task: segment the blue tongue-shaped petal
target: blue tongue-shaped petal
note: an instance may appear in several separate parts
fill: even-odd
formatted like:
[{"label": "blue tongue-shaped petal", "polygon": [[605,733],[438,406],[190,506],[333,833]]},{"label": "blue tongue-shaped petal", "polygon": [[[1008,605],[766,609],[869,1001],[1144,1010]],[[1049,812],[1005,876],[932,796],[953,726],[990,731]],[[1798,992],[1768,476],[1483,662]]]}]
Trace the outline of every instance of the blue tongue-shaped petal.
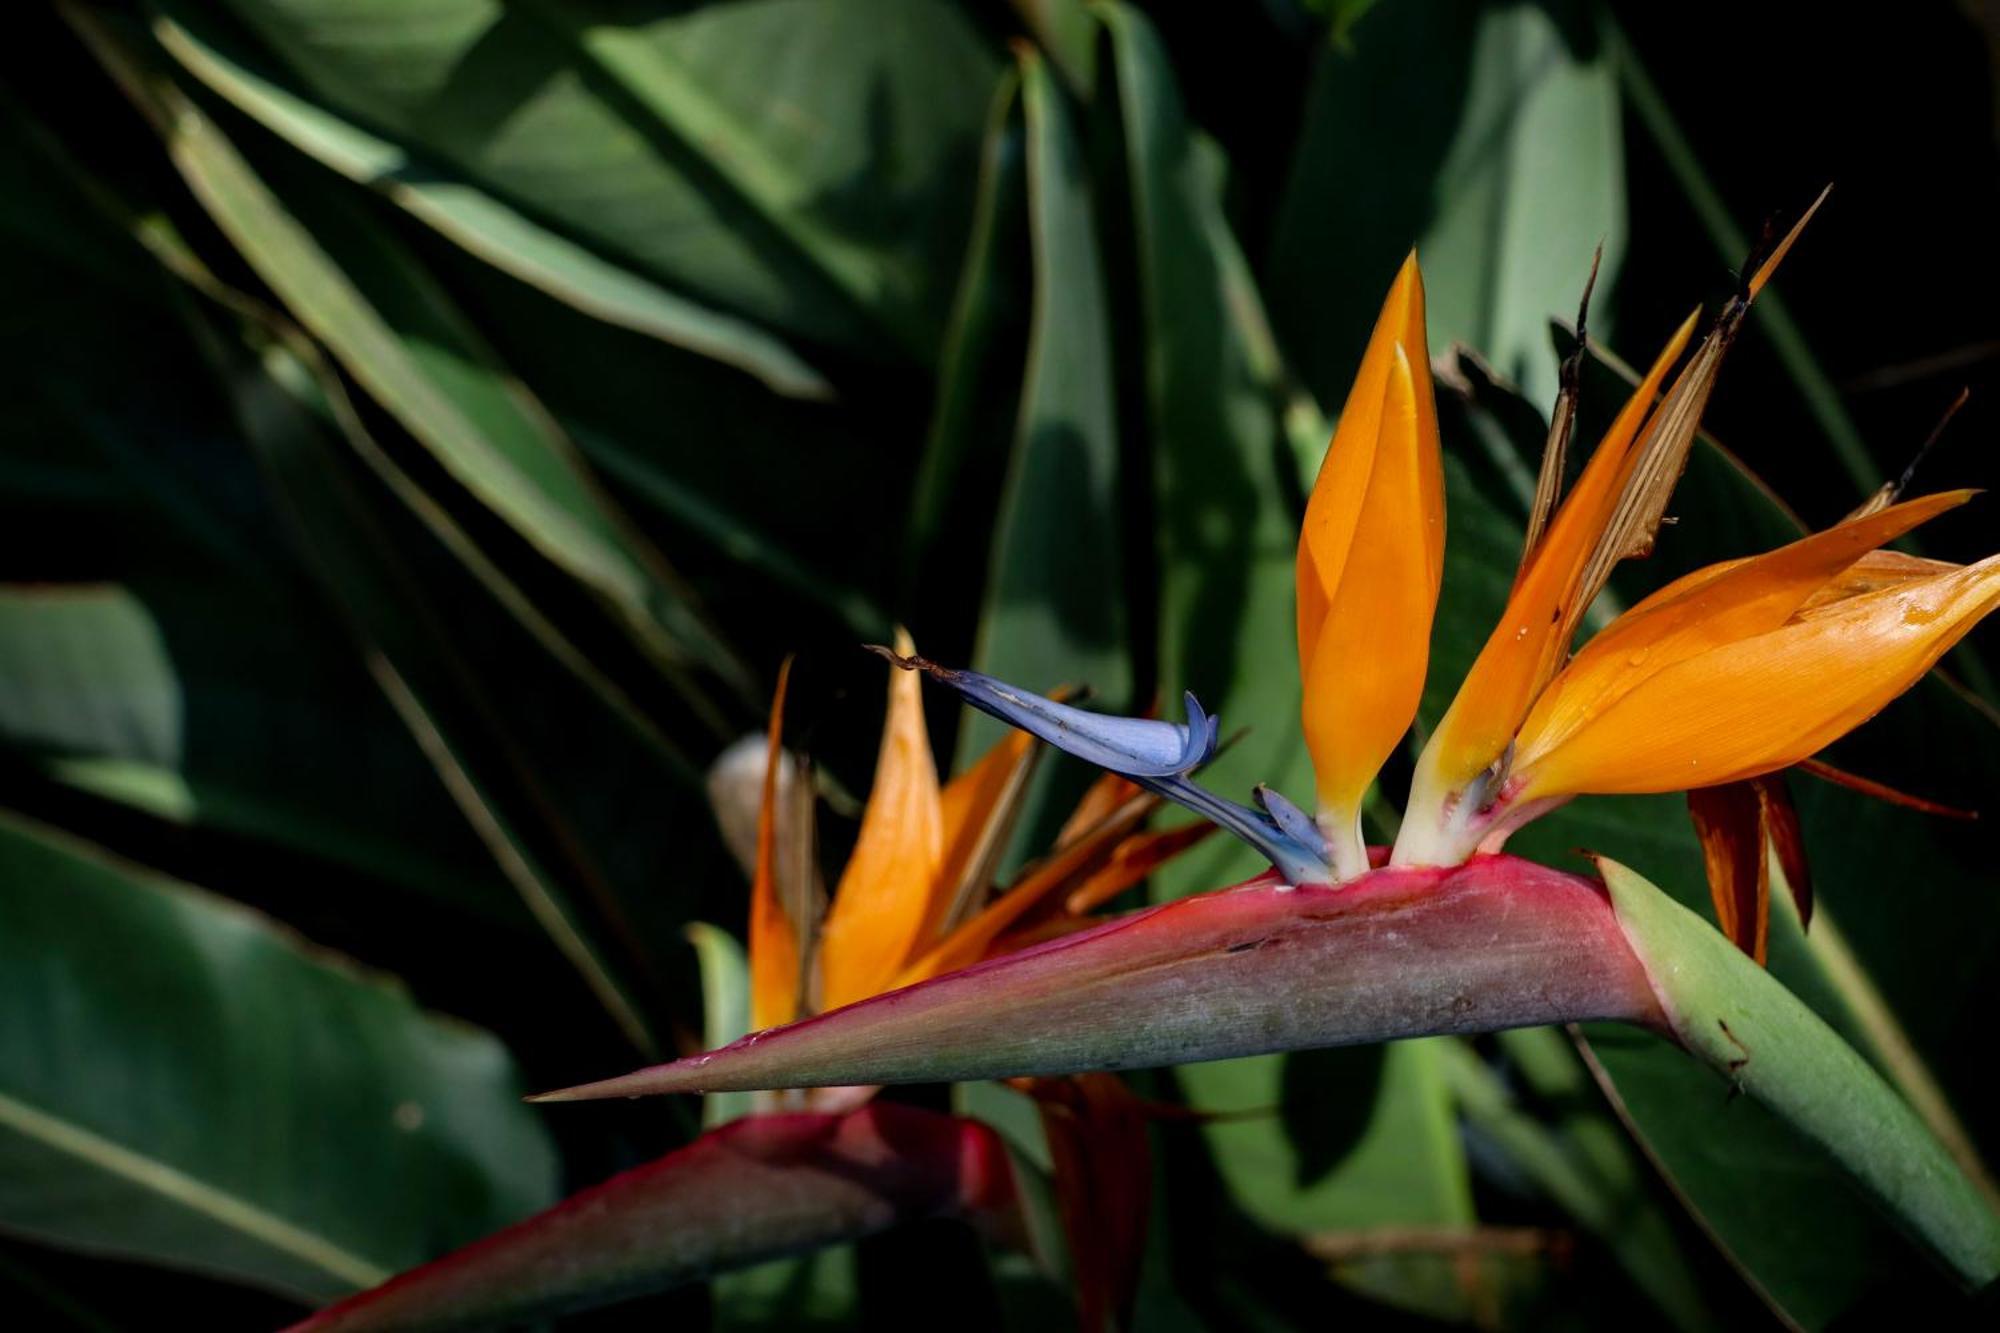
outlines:
[{"label": "blue tongue-shaped petal", "polygon": [[958,692],[967,703],[1093,765],[1121,775],[1225,828],[1263,854],[1289,883],[1327,883],[1332,879],[1324,844],[1308,818],[1289,805],[1297,820],[1277,819],[1261,811],[1219,798],[1192,782],[1188,774],[1212,758],[1218,743],[1219,721],[1203,710],[1191,692],[1185,695],[1187,723],[1109,716],[1062,704],[978,672],[944,667],[917,656],[906,657],[872,644],[868,647],[903,669],[921,671]]},{"label": "blue tongue-shaped petal", "polygon": [[1191,692],[1185,698],[1188,721],[1184,725],[1160,720],[1116,717],[1066,705],[975,671],[946,668],[919,656],[903,657],[880,645],[867,647],[902,668],[922,671],[958,692],[969,704],[1098,767],[1130,777],[1165,777],[1186,773],[1208,761],[1217,746],[1217,721],[1202,710]]}]

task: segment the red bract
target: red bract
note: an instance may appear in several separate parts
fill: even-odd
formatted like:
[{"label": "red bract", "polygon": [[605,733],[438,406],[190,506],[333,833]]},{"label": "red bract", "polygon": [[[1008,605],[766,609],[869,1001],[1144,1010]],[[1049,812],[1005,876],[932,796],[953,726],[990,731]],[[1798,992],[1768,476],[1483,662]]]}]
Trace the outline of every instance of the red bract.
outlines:
[{"label": "red bract", "polygon": [[481,1327],[545,1317],[705,1276],[713,1272],[861,1238],[900,1224],[940,1216],[964,1216],[998,1239],[1017,1241],[1020,1228],[1012,1166],[996,1133],[981,1123],[882,1102],[845,1115],[781,1114],[744,1117],[648,1165],[621,1174],[505,1231],[313,1315],[291,1333],[321,1333]]},{"label": "red bract", "polygon": [[798,1023],[751,1035],[721,1050],[543,1096],[552,1100],[745,1089],[976,1079],[1151,1067],[1260,1053],[1550,1023],[1612,1018],[1664,1029],[1659,1003],[1599,883],[1509,856],[1479,856],[1462,866],[1377,869],[1339,888],[1282,886],[1268,875],[1228,890],[1186,898]]}]

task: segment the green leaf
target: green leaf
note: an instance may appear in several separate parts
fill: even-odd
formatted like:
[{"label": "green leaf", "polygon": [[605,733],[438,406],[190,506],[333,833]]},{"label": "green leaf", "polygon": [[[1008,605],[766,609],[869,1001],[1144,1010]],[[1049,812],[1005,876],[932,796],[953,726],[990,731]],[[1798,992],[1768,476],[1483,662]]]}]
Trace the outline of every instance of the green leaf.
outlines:
[{"label": "green leaf", "polygon": [[1452,1104],[1436,1040],[1420,1040],[1373,1047],[1188,1066],[1178,1074],[1197,1106],[1224,1117],[1203,1130],[1220,1169],[1242,1207],[1272,1230],[1294,1235],[1385,1226],[1467,1226],[1474,1221],[1469,1176],[1453,1119]]},{"label": "green leaf", "polygon": [[[565,799],[553,782],[551,765],[531,765],[525,758],[535,740],[517,710],[511,727],[496,696],[519,689],[546,705],[550,695],[534,687],[533,659],[521,660],[504,677],[484,678],[472,668],[476,602],[462,583],[453,588],[450,620],[439,609],[450,572],[411,558],[410,520],[357,476],[355,466],[285,386],[245,381],[247,435],[296,531],[296,539],[330,596],[352,625],[370,673],[499,867],[558,950],[574,966],[626,1036],[641,1050],[652,1049],[651,1029],[631,988],[631,966],[611,962],[604,940],[625,925],[590,843],[573,828],[577,807],[601,807],[604,802],[572,793]],[[572,706],[561,722],[571,756],[583,751],[587,713]]]},{"label": "green leaf", "polygon": [[453,0],[232,0],[228,8],[291,68],[305,96],[374,129],[499,198],[523,203],[577,242],[678,292],[816,341],[867,354],[929,360],[947,291],[935,276],[949,271],[967,201],[950,167],[973,143],[997,64],[954,5],[857,0],[719,4],[641,17],[629,6]]},{"label": "green leaf", "polygon": [[1535,1098],[1553,1105],[1554,1124],[1537,1117],[1517,1101],[1509,1080],[1482,1061],[1467,1042],[1440,1043],[1440,1058],[1456,1104],[1469,1126],[1504,1153],[1511,1165],[1609,1251],[1637,1288],[1673,1327],[1694,1331],[1716,1327],[1717,1320],[1676,1237],[1672,1220],[1656,1199],[1649,1168],[1619,1123],[1603,1108],[1576,1053],[1557,1029],[1524,1027],[1500,1035],[1499,1045]]},{"label": "green leaf", "polygon": [[[705,1049],[715,1049],[734,1041],[749,1031],[749,978],[746,952],[731,934],[707,922],[693,922],[684,931],[697,956],[702,990],[703,1018],[702,1042]],[[712,1129],[750,1112],[753,1103],[750,1094],[724,1093],[705,1098],[702,1110],[703,1126]]]},{"label": "green leaf", "polygon": [[404,148],[290,90],[225,28],[212,12],[165,0],[153,30],[164,48],[209,89],[313,159],[356,182],[372,188],[475,255],[591,315],[738,367],[778,392],[805,397],[827,397],[832,387],[780,341],[756,326],[688,300],[630,268],[611,263],[490,192],[407,152]]},{"label": "green leaf", "polygon": [[[976,668],[1039,690],[1081,684],[1116,706],[1133,687],[1124,604],[1119,458],[1109,315],[1087,165],[1070,103],[1043,58],[1024,48],[1019,54],[1019,86],[1004,81],[990,112],[977,228],[964,272],[912,519],[911,542],[922,563],[907,593],[942,598],[983,570],[984,594],[969,657]],[[1066,765],[1040,765],[1008,861],[1046,845],[1074,793],[1076,771]],[[961,769],[1007,732],[1003,724],[967,708],[958,731],[955,769]],[[1025,331],[1025,366],[1017,387],[1007,383],[1021,326],[1009,286],[1017,280],[1023,212],[1031,295]]]},{"label": "green leaf", "polygon": [[519,1106],[519,1078],[507,1054],[486,1034],[425,1015],[396,987],[306,950],[254,914],[13,817],[0,815],[0,982],[8,996],[0,1008],[0,1224],[53,1243],[195,1269],[315,1300],[354,1288],[545,1204],[553,1193],[555,1158],[534,1116]]},{"label": "green leaf", "polygon": [[[1025,142],[1019,73],[1011,70],[996,89],[980,159],[979,192],[959,286],[943,347],[935,395],[911,503],[900,597],[906,614],[922,610],[923,647],[943,661],[970,658],[982,605],[967,605],[966,586],[988,586],[996,526],[1003,520],[989,500],[1005,483],[1015,444],[1027,334],[1033,275],[1027,228]],[[958,755],[960,769],[973,754],[961,736]]]},{"label": "green leaf", "polygon": [[2000,1278],[2000,1217],[1909,1106],[1831,1027],[1709,925],[1632,871],[1601,857],[1599,863],[1621,924],[1658,992],[1675,1038],[1714,1071],[1782,1117],[1794,1130],[1832,1155],[1902,1226],[1929,1245],[1972,1291]]},{"label": "green leaf", "polygon": [[35,200],[35,207],[0,212],[10,317],[42,339],[39,356],[0,361],[0,386],[11,403],[0,460],[0,523],[18,542],[17,579],[0,598],[0,738],[45,775],[191,827],[225,829],[518,922],[516,907],[334,623],[312,596],[183,309],[174,284],[120,226],[121,210],[96,178],[77,172],[24,109],[0,101],[0,199]]},{"label": "green leaf", "polygon": [[744,1333],[748,1330],[783,1330],[844,1329],[854,1327],[862,1293],[857,1250],[854,1245],[834,1245],[794,1258],[781,1259],[718,1276],[711,1285],[715,1333]]},{"label": "green leaf", "polygon": [[[58,781],[176,822],[244,833],[438,894],[485,914],[512,917],[509,906],[399,728],[332,628],[266,603],[254,590],[206,594],[183,582],[154,578],[138,589],[117,585],[0,586],[0,739]],[[300,753],[318,754],[310,778],[300,772]]]},{"label": "green leaf", "polygon": [[[1131,9],[1103,7],[1099,12],[1111,37],[1136,250],[1146,417],[1158,526],[1161,690],[1168,699],[1191,689],[1231,728],[1250,732],[1204,772],[1204,783],[1235,796],[1261,781],[1295,794],[1310,787],[1309,766],[1296,724],[1299,694],[1293,636],[1292,573],[1300,482],[1282,425],[1274,375],[1254,336],[1262,322],[1258,296],[1220,209],[1222,172],[1218,151],[1190,128],[1157,36]],[[1212,887],[1258,870],[1254,856],[1218,843],[1182,859],[1162,882],[1175,888]]]},{"label": "green leaf", "polygon": [[1307,382],[1328,402],[1341,402],[1390,276],[1413,244],[1424,262],[1432,350],[1461,340],[1478,349],[1537,403],[1553,401],[1557,365],[1543,338],[1545,319],[1574,310],[1599,241],[1606,247],[1599,290],[1607,290],[1618,271],[1626,228],[1620,103],[1595,4],[1582,0],[1523,6],[1465,6],[1442,0],[1376,6],[1352,25],[1351,47],[1322,54],[1274,243],[1268,282],[1275,321]]},{"label": "green leaf", "polygon": [[[1064,682],[1087,682],[1104,700],[1122,701],[1131,687],[1121,595],[1123,590],[1117,510],[1118,456],[1108,316],[1085,161],[1069,107],[1046,64],[1025,51],[1021,58],[1021,103],[1025,126],[1027,201],[1034,270],[1033,309],[1014,448],[1001,494],[986,602],[974,664],[981,671],[1043,690]],[[960,755],[975,753],[1004,732],[1000,724],[983,721],[967,728]]]},{"label": "green leaf", "polygon": [[[541,551],[616,607],[629,630],[673,672],[696,660],[729,677],[741,677],[739,668],[687,604],[663,562],[634,538],[540,405],[498,365],[475,332],[409,253],[365,212],[295,168],[279,168],[275,192],[215,124],[106,26],[68,10],[96,52],[154,121],[190,188],[252,266],[346,370],[463,484]],[[708,708],[694,682],[683,679],[680,686],[696,709]]]}]

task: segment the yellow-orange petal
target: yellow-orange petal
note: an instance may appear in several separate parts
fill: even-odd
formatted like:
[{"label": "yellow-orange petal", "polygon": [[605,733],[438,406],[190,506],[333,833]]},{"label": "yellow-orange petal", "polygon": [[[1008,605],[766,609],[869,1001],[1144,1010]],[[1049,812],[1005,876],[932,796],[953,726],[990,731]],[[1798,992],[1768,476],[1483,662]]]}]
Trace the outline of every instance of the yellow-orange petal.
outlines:
[{"label": "yellow-orange petal", "polygon": [[[1359,808],[1364,792],[1407,729],[1421,697],[1442,564],[1431,556],[1443,533],[1442,499],[1427,474],[1427,460],[1438,453],[1436,425],[1427,385],[1420,396],[1415,373],[1421,346],[1413,353],[1395,342],[1383,387],[1374,460],[1338,586],[1333,589],[1303,679],[1302,729],[1313,762],[1320,808],[1342,833]],[[1347,872],[1366,870],[1365,861]]]},{"label": "yellow-orange petal", "polygon": [[1552,749],[1648,676],[1718,646],[1776,629],[1870,551],[1971,498],[1972,491],[1961,490],[1920,498],[1839,524],[1760,556],[1695,570],[1634,606],[1593,638],[1548,686],[1520,729],[1516,761],[1525,764],[1536,754]]},{"label": "yellow-orange petal", "polygon": [[[1405,349],[1415,394],[1435,442],[1435,410],[1428,362],[1424,289],[1414,250],[1397,273],[1382,306],[1309,497],[1298,546],[1296,570],[1297,634],[1301,679],[1308,673],[1331,599],[1341,585],[1381,443],[1381,410],[1397,344]],[[1421,547],[1429,567],[1441,570],[1443,554],[1442,463],[1434,445],[1418,462],[1426,491],[1435,498],[1435,529],[1423,531]]]},{"label": "yellow-orange petal", "polygon": [[1141,792],[1080,836],[1025,870],[1016,882],[991,903],[904,969],[894,980],[895,986],[907,985],[976,963],[990,954],[996,941],[1036,910],[1052,902],[1106,863],[1118,846],[1161,802],[1157,796]]},{"label": "yellow-orange petal", "polygon": [[[906,963],[925,946],[925,928],[938,912],[944,839],[940,786],[923,713],[918,673],[890,670],[889,704],[873,783],[852,854],[841,877],[818,944],[822,1007],[833,1009],[886,990]],[[898,629],[896,647],[900,656],[913,656],[916,649],[907,632]]]},{"label": "yellow-orange petal", "polygon": [[1818,590],[1799,609],[1797,614],[1802,617],[1812,616],[1847,598],[1950,572],[1957,567],[1948,562],[1924,558],[1890,550],[1876,550],[1868,553]]},{"label": "yellow-orange petal", "polygon": [[1723,645],[1653,673],[1550,749],[1517,755],[1515,800],[1523,802],[1568,795],[1661,792],[1711,785],[1775,771],[1810,756],[1865,721],[1910,686],[2000,601],[2000,555],[1967,567],[1855,596],[1762,634]]},{"label": "yellow-orange petal", "polygon": [[1062,910],[1068,915],[1082,917],[1094,912],[1121,893],[1142,881],[1159,868],[1219,831],[1220,827],[1212,823],[1198,822],[1166,831],[1135,833],[1125,838],[1114,847],[1106,863],[1083,879],[1065,898]]},{"label": "yellow-orange petal", "polygon": [[1104,772],[1094,779],[1057,833],[1051,849],[1061,850],[1088,834],[1143,790],[1138,785],[1120,774]]},{"label": "yellow-orange petal", "polygon": [[778,801],[783,763],[782,736],[783,713],[792,661],[789,655],[780,665],[769,716],[766,762],[759,813],[748,938],[751,1025],[754,1030],[792,1021],[798,1017],[801,950],[798,928],[781,903],[778,885]]},{"label": "yellow-orange petal", "polygon": [[943,854],[938,892],[933,897],[934,918],[926,923],[924,938],[935,939],[980,904],[1019,815],[1037,752],[1035,738],[1027,732],[1010,731],[969,768],[943,785],[940,798]]},{"label": "yellow-orange petal", "polygon": [[1696,312],[1677,330],[1617,416],[1537,546],[1524,563],[1505,610],[1425,749],[1419,781],[1440,793],[1462,787],[1501,757],[1544,685],[1561,666],[1583,609],[1581,584],[1619,503],[1662,383],[1687,346],[1700,314]]}]

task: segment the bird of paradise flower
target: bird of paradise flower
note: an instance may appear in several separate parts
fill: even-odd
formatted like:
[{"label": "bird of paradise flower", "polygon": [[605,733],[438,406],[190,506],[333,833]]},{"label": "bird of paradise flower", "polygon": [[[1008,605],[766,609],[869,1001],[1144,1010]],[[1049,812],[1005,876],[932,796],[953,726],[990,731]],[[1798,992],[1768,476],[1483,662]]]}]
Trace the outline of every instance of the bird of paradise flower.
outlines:
[{"label": "bird of paradise flower", "polygon": [[[1080,798],[1048,852],[1001,885],[996,881],[1040,751],[1026,732],[1011,733],[950,782],[939,782],[916,676],[893,672],[875,774],[854,846],[829,901],[819,882],[813,784],[783,743],[791,660],[780,667],[766,735],[759,743],[748,950],[750,1024],[757,1030],[791,1022],[1088,926],[1102,906],[1214,831],[1207,823],[1154,832],[1144,826],[1162,801],[1118,774],[1102,774]],[[897,1223],[955,1214],[1003,1244],[1029,1246],[1012,1159],[984,1122],[875,1100],[876,1086],[847,1086],[760,1097],[752,1110],[654,1163],[628,1172],[481,1242],[326,1309],[296,1327],[320,1332],[533,1318],[861,1237]],[[1014,1081],[1035,1102],[1044,1131],[1081,1329],[1123,1327],[1133,1300],[1152,1178],[1145,1123],[1156,1111],[1108,1073]],[[914,656],[914,644],[899,631],[900,655]]]},{"label": "bird of paradise flower", "polygon": [[[1690,355],[1699,312],[1680,325],[1623,406],[1567,494],[1560,493],[1573,401],[1558,408],[1508,604],[1419,758],[1395,844],[1370,851],[1360,833],[1361,800],[1415,718],[1443,574],[1444,497],[1419,268],[1412,254],[1391,286],[1306,508],[1297,557],[1297,645],[1305,695],[1300,723],[1316,776],[1313,814],[1261,786],[1251,807],[1215,796],[1191,777],[1214,752],[1217,724],[1188,696],[1186,723],[1104,717],[973,672],[881,650],[958,692],[968,703],[1215,822],[1262,852],[1274,869],[1244,885],[1187,898],[682,1061],[550,1094],[552,1100],[718,1089],[973,1078],[1131,1068],[1409,1036],[1605,1018],[1662,1033],[1817,1139],[1973,1285],[2000,1277],[2000,1220],[1904,1102],[1787,991],[1634,873],[1600,857],[1600,880],[1582,878],[1505,855],[1506,840],[1528,822],[1580,796],[1727,790],[1807,760],[1906,691],[2000,601],[2000,556],[1961,566],[1898,556],[1883,545],[1970,498],[1963,490],[1900,502],[1885,494],[1838,524],[1762,555],[1706,566],[1641,600],[1572,652],[1584,616],[1619,561],[1650,549],[1729,346],[1806,219],[1800,219],[1724,305]],[[1718,909],[1742,915],[1736,886],[1721,886]]]}]

